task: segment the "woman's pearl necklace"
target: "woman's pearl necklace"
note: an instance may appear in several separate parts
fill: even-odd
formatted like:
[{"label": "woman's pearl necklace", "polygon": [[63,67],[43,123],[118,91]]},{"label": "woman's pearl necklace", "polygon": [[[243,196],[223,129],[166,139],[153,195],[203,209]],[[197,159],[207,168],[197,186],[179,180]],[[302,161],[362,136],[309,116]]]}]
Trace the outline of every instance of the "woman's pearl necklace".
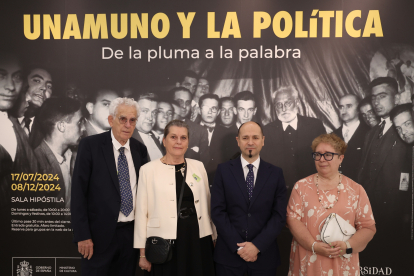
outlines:
[{"label": "woman's pearl necklace", "polygon": [[332,203],[329,207],[325,207],[322,203],[320,197],[318,183],[318,179],[319,177],[317,173],[316,178],[316,184],[318,199],[322,206],[326,209],[330,209],[334,207],[334,206],[338,201],[339,200],[340,188],[342,176],[343,175],[339,174],[339,182],[337,187],[338,189],[338,193],[337,198],[336,198],[334,203]]}]

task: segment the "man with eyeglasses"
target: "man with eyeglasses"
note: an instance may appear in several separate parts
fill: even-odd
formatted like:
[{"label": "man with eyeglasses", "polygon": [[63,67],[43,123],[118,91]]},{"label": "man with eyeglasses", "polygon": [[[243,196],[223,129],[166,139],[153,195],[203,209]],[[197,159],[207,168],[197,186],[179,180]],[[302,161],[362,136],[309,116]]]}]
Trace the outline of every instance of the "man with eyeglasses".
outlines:
[{"label": "man with eyeglasses", "polygon": [[[369,84],[371,102],[377,116],[381,117],[381,122],[370,130],[366,136],[361,161],[359,167],[358,182],[365,188],[375,214],[375,219],[378,232],[376,237],[367,249],[366,254],[379,252],[385,248],[390,252],[398,252],[401,243],[409,247],[413,245],[410,233],[411,201],[411,156],[412,152],[411,147],[402,141],[390,118],[390,112],[399,103],[398,84],[394,78],[388,77],[379,77]],[[382,254],[376,254],[376,261],[390,267],[399,267],[398,262],[391,260]],[[398,230],[398,235],[395,235],[395,225]],[[410,179],[407,183],[406,179]]]},{"label": "man with eyeglasses", "polygon": [[359,109],[362,118],[366,125],[367,125],[371,128],[372,128],[379,124],[380,121],[375,112],[372,105],[371,101],[371,97],[367,96],[362,100],[361,101],[358,106],[358,111]]},{"label": "man with eyeglasses", "polygon": [[163,149],[159,140],[155,136],[153,132],[151,132],[156,122],[158,114],[158,96],[153,93],[146,93],[141,95],[138,100],[138,104],[140,108],[140,115],[138,118],[136,125],[136,129],[132,137],[136,139],[142,143],[147,147],[148,153],[149,161],[158,159],[163,156]]},{"label": "man with eyeglasses", "polygon": [[140,167],[148,162],[147,157],[147,150],[144,145],[132,137],[139,114],[139,106],[132,98],[117,98],[112,101],[109,107],[108,121],[111,127],[111,131],[83,138],[80,142],[72,180],[71,220],[73,229],[73,242],[77,243],[78,251],[82,255],[81,264],[82,275],[122,275],[131,276],[135,275],[138,256],[139,251],[133,248],[133,239],[137,185]]},{"label": "man with eyeglasses", "polygon": [[89,114],[89,116],[85,121],[86,136],[88,136],[102,133],[107,131],[111,128],[107,119],[109,115],[109,106],[111,101],[119,97],[118,93],[112,89],[103,89],[95,88],[93,92],[88,97],[86,105],[86,109]]},{"label": "man with eyeglasses", "polygon": [[369,127],[359,121],[359,115],[358,106],[359,98],[355,95],[349,94],[340,98],[339,103],[339,113],[341,120],[342,118],[343,125],[332,132],[335,134],[347,143],[346,157],[343,161],[339,170],[345,175],[354,180],[357,179],[360,161],[362,156],[362,151],[366,134],[369,130]]},{"label": "man with eyeglasses", "polygon": [[299,101],[298,92],[294,86],[284,86],[276,90],[273,94],[273,104],[277,119],[265,126],[265,131],[267,139],[267,148],[263,153],[263,158],[267,160],[271,163],[283,169],[285,179],[289,197],[294,184],[299,180],[315,172],[314,162],[311,158],[311,150],[310,146],[314,138],[327,132],[319,119],[298,115],[298,109]]}]

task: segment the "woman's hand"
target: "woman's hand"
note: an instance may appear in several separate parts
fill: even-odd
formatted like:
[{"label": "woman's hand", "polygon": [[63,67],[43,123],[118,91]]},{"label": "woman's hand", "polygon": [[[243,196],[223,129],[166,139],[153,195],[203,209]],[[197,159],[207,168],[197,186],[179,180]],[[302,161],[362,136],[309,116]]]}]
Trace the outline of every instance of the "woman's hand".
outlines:
[{"label": "woman's hand", "polygon": [[314,251],[319,255],[320,255],[331,258],[336,258],[340,256],[342,256],[341,249],[340,247],[335,247],[333,248],[328,244],[321,242],[319,242],[314,245]]},{"label": "woman's hand", "polygon": [[347,245],[346,244],[344,241],[335,241],[337,242],[332,242],[329,244],[335,248],[340,248],[341,252],[340,251],[340,255],[342,255],[346,254]]},{"label": "woman's hand", "polygon": [[139,263],[139,267],[143,270],[145,270],[149,272],[151,271],[151,263],[144,257],[140,257]]}]

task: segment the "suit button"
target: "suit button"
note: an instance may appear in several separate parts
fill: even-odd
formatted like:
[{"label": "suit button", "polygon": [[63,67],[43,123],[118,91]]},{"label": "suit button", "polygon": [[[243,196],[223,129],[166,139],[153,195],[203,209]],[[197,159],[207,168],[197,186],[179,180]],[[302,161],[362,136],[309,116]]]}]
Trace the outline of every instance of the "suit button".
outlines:
[{"label": "suit button", "polygon": [[191,188],[193,185],[192,181],[190,184]]},{"label": "suit button", "polygon": [[202,217],[200,215],[199,219],[200,221]]},{"label": "suit button", "polygon": [[248,213],[248,217],[251,217],[251,215],[252,214]]},{"label": "suit button", "polygon": [[199,201],[200,200],[196,200],[195,203],[198,203]]}]

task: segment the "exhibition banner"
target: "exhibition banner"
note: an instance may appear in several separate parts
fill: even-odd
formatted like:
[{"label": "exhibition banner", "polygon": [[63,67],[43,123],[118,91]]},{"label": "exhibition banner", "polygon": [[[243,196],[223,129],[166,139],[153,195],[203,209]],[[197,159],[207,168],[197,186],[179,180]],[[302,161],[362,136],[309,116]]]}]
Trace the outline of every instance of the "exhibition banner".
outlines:
[{"label": "exhibition banner", "polygon": [[[360,275],[411,275],[414,270],[414,191],[413,184],[414,132],[411,121],[399,122],[397,114],[390,117],[390,110],[401,105],[412,105],[414,90],[414,2],[409,0],[312,1],[228,0],[215,1],[163,0],[144,1],[50,0],[21,1],[4,1],[0,10],[0,255],[0,275],[81,275],[81,257],[73,240],[71,221],[71,179],[79,141],[84,137],[108,131],[109,103],[117,97],[130,97],[139,102],[141,111],[133,137],[146,145],[150,161],[161,158],[166,150],[162,146],[163,131],[166,124],[173,119],[185,120],[190,126],[190,141],[186,157],[203,161],[212,189],[217,165],[237,156],[238,148],[236,138],[239,126],[248,120],[261,123],[266,140],[260,158],[283,169],[289,196],[296,182],[316,172],[311,147],[312,140],[321,134],[334,132],[349,144],[340,172],[363,186],[371,202],[377,233],[360,255]],[[391,77],[397,81],[397,94],[390,100],[371,94],[370,82],[381,77]],[[292,236],[287,227],[277,238],[282,261],[276,275],[288,275]],[[293,120],[298,124],[291,130],[295,138],[287,140],[285,124]],[[204,95],[211,95],[213,104],[209,106],[203,105]],[[283,101],[283,95],[292,99]]]}]

